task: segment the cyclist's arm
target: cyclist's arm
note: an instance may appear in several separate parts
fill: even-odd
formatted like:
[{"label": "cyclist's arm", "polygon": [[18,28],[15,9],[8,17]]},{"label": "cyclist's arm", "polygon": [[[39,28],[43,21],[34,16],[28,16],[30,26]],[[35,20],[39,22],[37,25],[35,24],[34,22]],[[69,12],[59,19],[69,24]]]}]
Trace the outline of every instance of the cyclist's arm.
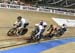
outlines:
[{"label": "cyclist's arm", "polygon": [[50,26],[47,31],[48,31],[52,28]]},{"label": "cyclist's arm", "polygon": [[15,26],[18,22],[17,21],[12,25]]}]

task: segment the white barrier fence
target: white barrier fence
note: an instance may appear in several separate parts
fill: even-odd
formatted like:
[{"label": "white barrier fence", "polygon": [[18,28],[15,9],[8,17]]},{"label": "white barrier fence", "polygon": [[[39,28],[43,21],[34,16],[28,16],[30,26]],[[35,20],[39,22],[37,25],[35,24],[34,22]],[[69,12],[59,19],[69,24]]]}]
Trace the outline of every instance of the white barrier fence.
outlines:
[{"label": "white barrier fence", "polygon": [[34,7],[28,6],[24,6],[12,4],[0,3],[0,8],[4,8],[11,9],[23,10],[34,11],[40,12],[51,13],[60,14],[64,15],[75,16],[75,13],[62,11],[51,9],[47,9]]}]

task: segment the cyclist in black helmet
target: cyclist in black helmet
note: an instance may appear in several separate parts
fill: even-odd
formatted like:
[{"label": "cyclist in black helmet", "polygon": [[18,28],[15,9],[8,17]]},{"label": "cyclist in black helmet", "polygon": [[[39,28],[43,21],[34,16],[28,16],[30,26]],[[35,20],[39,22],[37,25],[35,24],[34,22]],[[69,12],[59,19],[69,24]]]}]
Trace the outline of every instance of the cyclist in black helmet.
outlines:
[{"label": "cyclist in black helmet", "polygon": [[26,19],[25,19],[20,16],[19,17],[18,15],[17,20],[14,25],[14,26],[18,28],[18,30],[19,34],[16,35],[20,35],[21,32],[20,31],[28,25],[29,25],[29,24]]}]

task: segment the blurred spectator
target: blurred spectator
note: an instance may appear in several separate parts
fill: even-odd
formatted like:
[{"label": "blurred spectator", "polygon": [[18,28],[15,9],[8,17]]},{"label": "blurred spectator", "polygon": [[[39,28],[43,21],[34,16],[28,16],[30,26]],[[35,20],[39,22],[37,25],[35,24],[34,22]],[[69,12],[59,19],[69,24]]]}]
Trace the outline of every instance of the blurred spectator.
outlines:
[{"label": "blurred spectator", "polygon": [[11,4],[18,4],[18,1],[14,0],[16,1],[11,1]]}]

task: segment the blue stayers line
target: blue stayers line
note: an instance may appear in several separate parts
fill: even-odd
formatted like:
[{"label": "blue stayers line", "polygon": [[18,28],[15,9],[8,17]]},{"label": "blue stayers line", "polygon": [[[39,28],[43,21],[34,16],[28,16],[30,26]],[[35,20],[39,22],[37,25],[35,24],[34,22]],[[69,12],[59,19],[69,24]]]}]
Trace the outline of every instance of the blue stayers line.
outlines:
[{"label": "blue stayers line", "polygon": [[51,41],[39,43],[26,46],[24,46],[12,49],[4,51],[1,51],[0,53],[39,53],[43,51],[57,46],[71,42],[75,42],[75,38],[66,38],[68,39],[63,39]]}]

